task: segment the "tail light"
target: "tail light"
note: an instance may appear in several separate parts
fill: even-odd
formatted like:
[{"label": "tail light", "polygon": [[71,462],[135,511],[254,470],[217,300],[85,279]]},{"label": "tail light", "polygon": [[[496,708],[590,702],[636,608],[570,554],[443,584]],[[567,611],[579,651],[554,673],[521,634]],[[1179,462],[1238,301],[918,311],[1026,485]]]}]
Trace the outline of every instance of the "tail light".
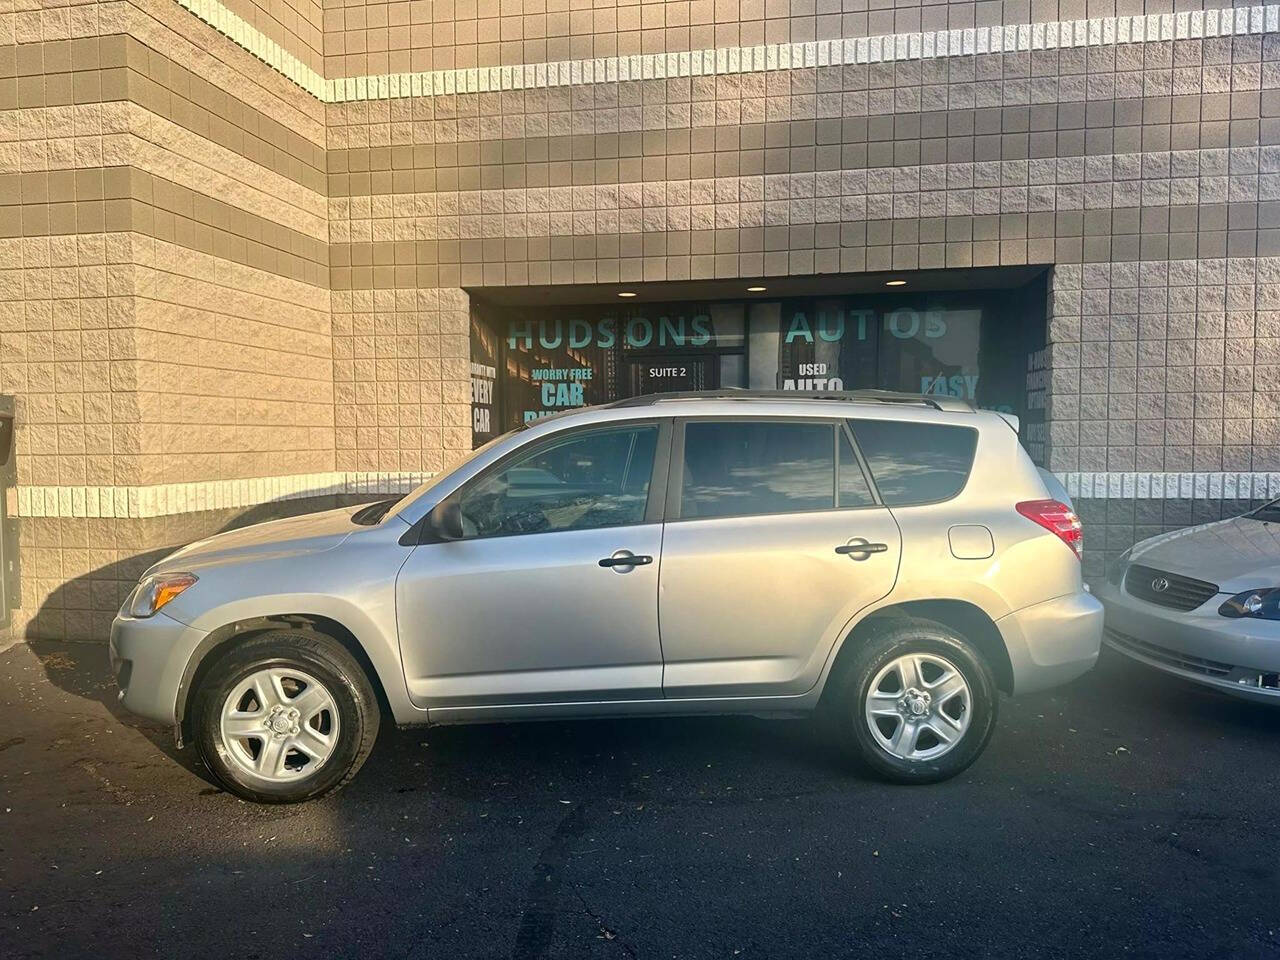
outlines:
[{"label": "tail light", "polygon": [[1082,553],[1083,534],[1081,521],[1071,507],[1057,500],[1046,499],[1021,502],[1015,505],[1018,512],[1053,533],[1069,547],[1079,559]]}]

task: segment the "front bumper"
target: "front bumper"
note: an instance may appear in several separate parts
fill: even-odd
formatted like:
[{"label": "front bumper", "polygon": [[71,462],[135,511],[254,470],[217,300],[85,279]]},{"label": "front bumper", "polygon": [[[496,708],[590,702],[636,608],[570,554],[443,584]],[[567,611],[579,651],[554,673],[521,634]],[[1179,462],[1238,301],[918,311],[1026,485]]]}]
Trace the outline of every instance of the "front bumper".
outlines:
[{"label": "front bumper", "polygon": [[1280,671],[1280,622],[1246,618],[1224,618],[1216,612],[1227,594],[1218,594],[1197,609],[1186,612],[1170,610],[1133,597],[1111,583],[1099,584],[1095,591],[1105,606],[1104,641],[1110,648],[1160,671],[1240,697],[1261,702],[1280,703],[1280,687],[1268,685]]},{"label": "front bumper", "polygon": [[168,724],[177,724],[176,705],[186,667],[205,634],[165,615],[162,611],[149,618],[141,619],[117,616],[112,625],[109,652],[112,673],[119,688],[118,699],[127,711]]},{"label": "front bumper", "polygon": [[1007,615],[996,621],[1009,655],[1013,674],[1013,693],[1018,694],[1033,692],[1064,684],[1088,671],[1096,662],[1100,649],[1103,618],[1102,605],[1089,593],[1080,591],[1027,607]]}]

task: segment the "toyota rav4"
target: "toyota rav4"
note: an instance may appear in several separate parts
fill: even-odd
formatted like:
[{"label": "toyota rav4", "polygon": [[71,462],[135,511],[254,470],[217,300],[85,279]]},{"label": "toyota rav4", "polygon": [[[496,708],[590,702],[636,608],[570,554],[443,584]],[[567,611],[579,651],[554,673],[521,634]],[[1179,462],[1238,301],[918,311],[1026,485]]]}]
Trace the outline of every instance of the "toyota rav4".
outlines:
[{"label": "toyota rav4", "polygon": [[111,660],[126,708],[174,725],[180,741],[193,741],[216,778],[241,797],[267,802],[299,801],[329,792],[353,777],[369,753],[383,717],[400,725],[707,713],[820,714],[842,746],[883,778],[915,783],[949,778],[975,761],[992,735],[1000,692],[1018,694],[1064,683],[1091,668],[1098,654],[1103,610],[1081,583],[1081,525],[1069,505],[1056,498],[1018,441],[1014,418],[942,398],[855,391],[828,396],[750,393],[646,396],[539,420],[498,438],[401,500],[281,520],[221,534],[183,548],[150,568],[130,594],[112,627]]}]

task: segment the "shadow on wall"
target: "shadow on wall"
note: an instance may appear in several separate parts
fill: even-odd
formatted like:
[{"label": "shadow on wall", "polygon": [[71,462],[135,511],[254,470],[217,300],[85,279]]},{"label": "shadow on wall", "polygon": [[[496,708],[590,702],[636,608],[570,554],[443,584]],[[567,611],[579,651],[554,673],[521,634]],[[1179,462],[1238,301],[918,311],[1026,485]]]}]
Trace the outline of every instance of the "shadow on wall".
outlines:
[{"label": "shadow on wall", "polygon": [[[343,494],[266,502],[246,509],[239,508],[140,520],[90,520],[85,523],[104,525],[100,531],[91,531],[87,536],[104,540],[104,550],[115,552],[121,559],[68,579],[56,587],[28,620],[15,619],[13,635],[31,640],[107,642],[115,613],[137,580],[148,567],[184,545],[218,534],[260,523],[385,499],[389,494]],[[34,575],[38,562],[25,565],[24,575]],[[37,541],[33,550],[38,553],[43,546]]]},{"label": "shadow on wall", "polygon": [[[112,619],[128,592],[146,568],[185,544],[214,535],[265,522],[385,499],[387,494],[341,495],[274,501],[239,510],[215,511],[162,520],[181,519],[181,523],[169,526],[179,536],[162,546],[144,551],[71,579],[54,590],[27,626],[27,643],[41,661],[51,682],[77,696],[101,702],[117,719],[141,731],[158,749],[206,780],[207,774],[192,750],[177,750],[171,728],[127,714],[118,703],[114,680],[110,673],[106,649]],[[101,669],[69,673],[57,668],[63,661],[92,662],[100,660]],[[100,654],[91,653],[89,643],[68,650],[66,640],[88,641],[100,647]]]}]

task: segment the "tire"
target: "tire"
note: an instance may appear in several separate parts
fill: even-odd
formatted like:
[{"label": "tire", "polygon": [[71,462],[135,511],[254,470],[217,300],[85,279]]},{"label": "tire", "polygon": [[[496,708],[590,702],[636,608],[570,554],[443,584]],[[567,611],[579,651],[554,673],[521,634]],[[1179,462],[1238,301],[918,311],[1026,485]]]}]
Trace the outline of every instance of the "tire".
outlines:
[{"label": "tire", "polygon": [[353,656],[339,642],[321,634],[300,630],[272,632],[234,643],[209,670],[195,692],[192,717],[196,745],[208,769],[227,790],[246,800],[262,803],[295,803],[335,792],[353,778],[370,754],[380,723],[379,704],[368,677]]},{"label": "tire", "polygon": [[[953,777],[971,765],[985,749],[994,729],[998,708],[998,691],[990,668],[966,638],[943,624],[923,619],[905,618],[889,621],[877,634],[865,640],[851,640],[858,645],[837,668],[824,699],[829,725],[840,746],[857,761],[884,780],[906,784],[934,783]],[[902,687],[903,672],[912,670],[902,659],[909,658],[916,664],[916,677],[923,681]],[[943,665],[955,671],[963,681],[962,687],[956,686]],[[954,738],[947,744],[937,731],[942,731]],[[906,729],[905,742],[895,739],[901,729]],[[914,712],[922,702],[924,714]]]}]

